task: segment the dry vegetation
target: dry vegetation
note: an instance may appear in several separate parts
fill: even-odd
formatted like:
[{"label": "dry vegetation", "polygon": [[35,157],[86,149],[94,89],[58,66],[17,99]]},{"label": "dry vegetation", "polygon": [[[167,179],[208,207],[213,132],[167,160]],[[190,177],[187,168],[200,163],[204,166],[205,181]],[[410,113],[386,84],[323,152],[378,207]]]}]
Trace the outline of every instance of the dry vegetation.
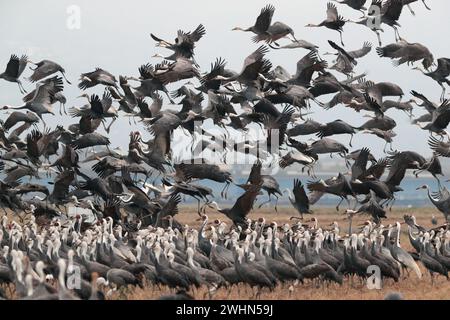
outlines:
[{"label": "dry vegetation", "polygon": [[[450,299],[450,281],[439,275],[432,286],[430,276],[419,261],[419,263],[424,275],[422,279],[418,279],[412,272],[409,277],[403,278],[397,283],[390,279],[384,282],[382,290],[370,290],[356,277],[353,282],[346,278],[342,286],[335,284],[317,286],[317,284],[308,280],[303,284],[299,284],[289,290],[290,285],[281,285],[271,292],[264,290],[259,298],[270,300],[315,300],[319,299],[342,300],[366,300],[383,299],[388,292],[400,292],[405,299]],[[144,288],[134,287],[123,288],[108,295],[108,299],[129,299],[133,300],[156,299],[163,295],[175,292],[167,287],[160,287],[145,283]],[[219,288],[210,298],[207,288],[203,287],[188,292],[197,299],[212,299],[225,300],[252,299],[254,295],[250,287],[242,284],[237,287],[227,288]],[[419,224],[427,228],[431,227],[431,217],[434,213],[440,224],[444,222],[442,215],[433,208],[409,209],[396,209],[387,213],[389,218],[382,221],[385,226],[396,221],[403,221],[403,214],[411,214],[415,215]],[[321,208],[315,210],[314,216],[318,219],[320,227],[326,229],[334,220],[339,223],[341,235],[345,235],[348,229],[348,222],[343,214],[336,212],[334,208]],[[261,208],[250,214],[250,218],[255,219],[263,216],[268,223],[275,221],[280,225],[289,221],[290,217],[296,215],[294,209],[287,207],[278,207],[278,214],[271,208]],[[182,207],[176,218],[182,223],[194,227],[199,227],[200,223],[196,210],[191,207]],[[401,238],[402,247],[409,251],[413,250],[408,239],[406,227],[403,227]],[[221,219],[230,225],[230,221],[224,216],[209,210],[207,213],[210,223],[216,219]],[[369,218],[365,216],[359,216],[354,218],[353,226],[356,228]],[[305,221],[309,221],[312,216],[305,216]],[[12,291],[5,288],[8,294]]]},{"label": "dry vegetation", "polygon": [[[425,276],[419,280],[414,273],[406,278],[402,278],[397,284],[392,280],[384,281],[382,290],[370,290],[356,278],[352,285],[348,278],[342,286],[334,284],[317,286],[310,281],[297,285],[293,291],[289,291],[289,285],[279,286],[272,292],[265,290],[261,295],[261,299],[275,300],[286,299],[302,300],[321,299],[348,300],[371,299],[383,299],[388,292],[400,292],[405,299],[450,299],[450,282],[440,275],[432,286],[430,276],[419,262],[419,264]],[[419,224],[426,227],[431,227],[431,218],[433,214],[439,219],[439,223],[444,223],[443,216],[433,208],[424,208],[422,209],[395,209],[387,214],[389,218],[383,221],[384,226],[397,221],[403,221],[403,214],[414,214]],[[152,285],[142,288],[129,288],[120,292],[115,292],[109,299],[155,299],[162,295],[168,294],[172,291],[166,287],[160,288]],[[338,213],[332,208],[315,209],[315,216],[318,220],[321,227],[325,228],[334,221],[338,222],[341,228],[341,234],[347,233],[348,223],[343,215]],[[293,209],[284,207],[279,209],[277,214],[272,208],[260,209],[250,215],[253,220],[263,216],[267,222],[275,221],[279,224],[289,222],[289,218],[295,214]],[[250,287],[243,285],[231,289],[221,288],[213,295],[211,299],[252,299],[253,293]],[[194,226],[198,226],[200,222],[196,220],[198,216],[191,208],[182,208],[177,218],[180,222]],[[209,299],[207,288],[201,288],[190,292],[197,299]],[[413,250],[409,242],[405,226],[401,236],[401,244],[407,250]],[[210,221],[215,219],[228,220],[222,215],[211,211],[207,213]],[[354,227],[368,219],[367,215],[354,218]],[[311,216],[305,216],[305,221],[309,220]]]}]

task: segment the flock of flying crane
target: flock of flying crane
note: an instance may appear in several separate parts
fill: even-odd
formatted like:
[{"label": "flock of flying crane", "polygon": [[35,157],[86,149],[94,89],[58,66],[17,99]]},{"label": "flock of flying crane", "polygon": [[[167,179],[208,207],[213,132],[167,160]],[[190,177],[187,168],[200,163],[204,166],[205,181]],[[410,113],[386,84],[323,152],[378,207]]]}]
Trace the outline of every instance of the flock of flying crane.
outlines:
[{"label": "flock of flying crane", "polygon": [[[326,4],[326,20],[306,27],[325,27],[339,32],[341,44],[328,41],[336,56],[332,65],[322,59],[316,45],[296,38],[292,29],[282,22],[271,22],[275,9],[271,4],[263,7],[253,27],[232,29],[252,33],[254,42],[265,43],[245,58],[240,73],[227,69],[225,60],[218,57],[207,72],[201,72],[194,56],[194,48],[207,31],[201,23],[193,32],[178,31],[173,43],[150,34],[157,46],[173,52],[160,63],[140,65],[139,76],[116,76],[100,68],[82,74],[78,86],[87,102],[83,107],[65,108],[64,81],[70,84],[61,65],[48,59],[34,63],[26,56],[12,55],[0,79],[18,83],[24,104],[20,106],[4,106],[0,124],[0,183],[1,229],[0,283],[14,284],[16,297],[28,299],[97,299],[124,285],[143,285],[144,281],[183,290],[206,285],[211,296],[220,287],[243,283],[258,288],[255,295],[259,296],[262,288],[272,289],[280,283],[290,283],[289,291],[305,280],[342,283],[345,276],[366,278],[368,265],[378,265],[384,278],[398,280],[412,269],[419,279],[423,275],[416,261],[420,261],[432,276],[437,273],[447,277],[450,269],[450,192],[442,186],[439,177],[443,175],[439,157],[450,157],[450,140],[445,140],[450,119],[450,103],[445,98],[445,85],[450,85],[450,59],[434,57],[429,49],[418,43],[410,43],[401,37],[399,19],[404,7],[417,0],[373,1],[368,11],[365,0],[345,0]],[[405,93],[398,85],[388,82],[375,83],[354,72],[357,60],[372,52],[372,44],[366,41],[360,49],[351,51],[343,45],[343,25],[353,22],[338,14],[339,5],[347,5],[365,15],[357,22],[376,33],[380,42],[376,52],[380,57],[393,59],[395,65],[411,64],[443,87],[440,102],[435,103],[416,91],[411,91],[413,99],[401,101]],[[433,194],[425,184],[431,202],[443,213],[447,223],[428,231],[418,224],[413,216],[405,216],[410,242],[417,252],[408,252],[400,246],[401,222],[386,227],[381,224],[409,169],[416,175],[426,171],[436,178],[439,191]],[[219,145],[226,151],[255,155],[255,160],[246,183],[236,184],[225,164],[210,163],[202,157],[176,163],[171,143],[177,129],[192,136],[192,149],[196,141],[203,150]],[[414,151],[392,151],[396,122],[386,114],[391,107],[412,115],[413,104],[428,112],[413,122],[430,132],[429,144],[434,156],[428,159]],[[343,236],[337,222],[328,230],[319,226],[316,218],[311,219],[314,225],[303,224],[303,214],[312,214],[311,207],[325,194],[332,194],[342,201],[348,201],[349,228]],[[264,219],[252,220],[247,217],[262,192],[277,199],[287,192],[293,207],[300,213],[290,225],[266,224]],[[340,119],[327,123],[303,118],[313,103],[320,108],[330,109],[338,105],[374,114],[363,126],[355,127]],[[306,187],[296,178],[291,189],[282,191],[275,177],[265,173],[260,157],[273,157],[283,169],[294,164],[301,164],[311,177]],[[152,137],[146,141],[138,130],[131,131],[127,154],[110,147],[111,141],[106,135],[119,116],[127,116],[144,127]],[[330,137],[343,134],[353,135],[359,132],[370,133],[386,141],[385,158],[376,159],[367,147],[354,151]],[[316,180],[313,169],[320,155],[336,154],[344,158],[350,171],[325,180]],[[265,55],[269,50],[298,49],[310,51],[297,62],[297,71],[293,76],[281,66],[274,67]],[[182,195],[198,201],[198,214],[203,222],[199,231],[175,220]],[[235,184],[244,190],[231,208],[219,208],[211,189],[200,184],[205,179],[224,184],[221,196],[226,198],[228,186]],[[254,123],[265,133],[270,152],[258,149],[258,141],[230,142],[229,130],[244,132]],[[58,102],[61,112],[77,120],[72,125],[51,127],[50,119]],[[65,281],[76,266],[82,270],[81,287],[69,291]],[[384,25],[394,28],[396,42],[382,47],[380,33]],[[369,214],[372,219],[360,230],[352,230],[351,219],[355,214]],[[208,222],[206,208],[213,208],[230,219],[229,229],[225,221]],[[27,93],[21,79],[29,64],[35,66],[27,80],[37,85],[32,92]],[[222,136],[213,135],[201,125],[206,119],[225,132]],[[163,298],[171,299],[191,297],[185,290]],[[166,97],[172,105],[179,98],[180,110],[162,106]],[[313,134],[320,138],[311,143],[301,141],[301,137]],[[104,89],[102,95],[86,93],[93,87]],[[320,102],[320,96],[335,94],[329,103]],[[170,93],[166,86],[183,82],[177,90]],[[48,183],[38,183],[45,174],[54,178]],[[292,42],[286,45],[279,44],[284,38]],[[57,290],[50,279],[57,278]],[[201,141],[195,140],[200,129]],[[350,198],[356,202],[350,209]]]}]

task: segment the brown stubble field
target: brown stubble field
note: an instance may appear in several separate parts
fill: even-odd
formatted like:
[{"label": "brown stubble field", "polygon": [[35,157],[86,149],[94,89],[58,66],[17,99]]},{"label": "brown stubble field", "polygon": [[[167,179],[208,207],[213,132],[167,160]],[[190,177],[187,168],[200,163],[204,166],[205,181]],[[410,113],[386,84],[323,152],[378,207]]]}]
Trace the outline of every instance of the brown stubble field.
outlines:
[{"label": "brown stubble field", "polygon": [[[388,292],[400,292],[405,299],[421,299],[446,300],[450,299],[450,282],[441,276],[436,279],[432,286],[430,276],[426,271],[419,261],[424,276],[419,280],[416,275],[411,273],[409,277],[403,278],[397,283],[390,280],[384,281],[382,290],[370,290],[356,278],[352,283],[346,278],[342,286],[334,284],[317,286],[308,280],[303,284],[299,284],[289,290],[290,285],[278,286],[273,292],[263,291],[260,298],[270,300],[370,300],[383,299]],[[416,216],[418,224],[427,227],[431,227],[431,216],[435,214],[440,224],[444,222],[442,215],[435,208],[403,209],[396,208],[387,213],[388,219],[383,220],[383,225],[387,226],[389,223],[402,222],[404,214],[412,214]],[[128,288],[112,294],[108,299],[156,299],[160,296],[174,292],[165,287],[161,288],[150,285],[143,288]],[[314,210],[314,215],[322,228],[327,228],[334,220],[339,223],[342,236],[348,231],[348,222],[343,214],[338,212],[333,208],[320,208]],[[255,219],[263,216],[268,224],[273,221],[280,225],[289,221],[290,217],[295,215],[295,211],[288,207],[279,207],[277,214],[272,207],[259,209],[250,214],[250,218]],[[230,289],[221,288],[216,291],[211,298],[221,300],[228,299],[233,300],[253,298],[253,291],[247,286],[242,285]],[[196,210],[190,207],[182,207],[176,218],[181,223],[196,227],[200,224]],[[412,250],[407,233],[407,229],[403,225],[401,237],[401,246],[407,250]],[[190,292],[196,299],[210,299],[206,288],[200,288]],[[229,224],[229,220],[221,214],[216,213],[211,209],[207,213],[210,222],[219,219]],[[368,219],[368,215],[354,218],[353,224],[354,228]],[[313,216],[305,216],[306,222]]]}]

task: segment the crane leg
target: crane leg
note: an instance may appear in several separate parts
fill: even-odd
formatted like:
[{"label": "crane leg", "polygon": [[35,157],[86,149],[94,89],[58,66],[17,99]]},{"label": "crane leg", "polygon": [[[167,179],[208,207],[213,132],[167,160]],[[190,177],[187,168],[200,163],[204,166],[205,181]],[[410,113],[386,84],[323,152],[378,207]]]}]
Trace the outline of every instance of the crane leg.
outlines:
[{"label": "crane leg", "polygon": [[422,0],[423,3],[426,9],[431,10],[431,8],[426,4],[425,0]]},{"label": "crane leg", "polygon": [[17,81],[21,94],[23,94],[27,93],[27,92],[24,88],[21,81],[17,79]]},{"label": "crane leg", "polygon": [[397,199],[393,198],[390,204],[390,206],[389,210],[392,211],[392,208],[396,200]]},{"label": "crane leg", "polygon": [[440,83],[441,88],[442,86],[442,90],[441,99],[439,100],[444,101],[445,97],[446,89],[444,85],[445,84]]},{"label": "crane leg", "polygon": [[410,5],[411,4],[407,4],[407,6],[412,15],[415,16],[415,13]]},{"label": "crane leg", "polygon": [[270,203],[271,199],[270,193],[269,196],[268,200],[262,203],[257,207],[260,208],[267,203]]},{"label": "crane leg", "polygon": [[350,237],[352,234],[352,216],[350,216],[349,221],[349,229],[348,233]]},{"label": "crane leg", "polygon": [[113,118],[113,119],[107,128],[105,128],[106,132],[109,133],[110,131],[110,129],[112,125],[116,120],[116,118]]},{"label": "crane leg", "polygon": [[437,181],[438,185],[438,189],[441,190],[441,184],[440,180],[436,175],[435,178]]},{"label": "crane leg", "polygon": [[221,197],[226,199],[226,189],[228,184],[227,183],[221,191]]},{"label": "crane leg", "polygon": [[383,46],[382,45],[381,37],[378,31],[375,31],[376,34],[378,39],[379,45],[379,46]]},{"label": "crane leg", "polygon": [[342,46],[346,46],[344,44],[342,35],[342,31],[339,31],[340,37],[341,42]]},{"label": "crane leg", "polygon": [[343,201],[344,199],[342,196],[339,202],[336,207],[336,211],[339,211],[339,207]]}]

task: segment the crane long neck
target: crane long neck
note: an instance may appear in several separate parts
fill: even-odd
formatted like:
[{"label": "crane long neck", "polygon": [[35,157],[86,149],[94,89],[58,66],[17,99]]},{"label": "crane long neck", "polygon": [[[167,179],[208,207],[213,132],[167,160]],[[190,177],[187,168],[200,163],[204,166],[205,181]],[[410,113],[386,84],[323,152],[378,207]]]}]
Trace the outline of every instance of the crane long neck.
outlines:
[{"label": "crane long neck", "polygon": [[236,31],[240,31],[247,32],[252,31],[252,28],[250,27],[248,28],[236,27],[232,29]]},{"label": "crane long neck", "polygon": [[436,205],[436,201],[432,196],[430,190],[430,189],[427,185],[426,190],[427,188],[427,193],[428,197],[432,203]]},{"label": "crane long neck", "polygon": [[66,289],[65,282],[65,273],[66,267],[63,263],[59,270],[58,280],[60,285],[62,289]]}]

